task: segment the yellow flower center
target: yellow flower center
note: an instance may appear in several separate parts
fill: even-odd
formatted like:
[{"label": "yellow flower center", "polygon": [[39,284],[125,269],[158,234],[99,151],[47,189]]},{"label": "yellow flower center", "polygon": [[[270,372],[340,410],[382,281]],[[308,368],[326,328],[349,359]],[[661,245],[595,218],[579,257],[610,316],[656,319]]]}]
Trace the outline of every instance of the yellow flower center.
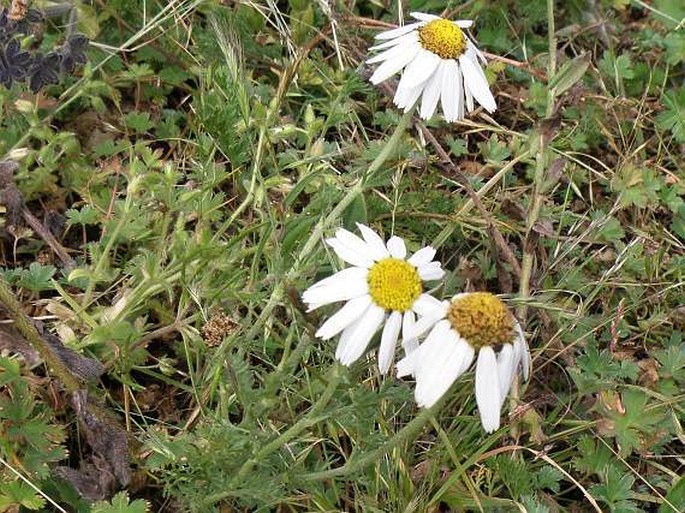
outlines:
[{"label": "yellow flower center", "polygon": [[500,299],[490,293],[482,292],[476,292],[463,295],[452,301],[448,311],[447,318],[456,332],[475,348],[486,346],[493,346],[512,342],[514,335],[514,318]]},{"label": "yellow flower center", "polygon": [[444,19],[438,19],[430,22],[418,29],[418,35],[421,45],[426,49],[444,59],[456,59],[464,54],[467,45],[465,36],[462,30],[451,21]]},{"label": "yellow flower center", "polygon": [[367,276],[367,280],[370,295],[375,303],[386,310],[403,312],[410,309],[422,292],[422,283],[417,270],[414,266],[403,260],[394,258],[386,258],[375,263],[370,269]]}]

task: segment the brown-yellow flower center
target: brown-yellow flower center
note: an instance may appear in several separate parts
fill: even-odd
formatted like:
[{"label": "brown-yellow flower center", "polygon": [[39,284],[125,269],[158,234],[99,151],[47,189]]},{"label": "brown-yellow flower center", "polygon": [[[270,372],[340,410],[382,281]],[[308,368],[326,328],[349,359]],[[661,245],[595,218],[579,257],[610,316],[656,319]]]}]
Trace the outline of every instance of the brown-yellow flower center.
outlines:
[{"label": "brown-yellow flower center", "polygon": [[403,312],[410,309],[413,304],[422,292],[422,283],[417,270],[414,266],[403,260],[394,258],[386,258],[375,263],[370,269],[367,276],[367,281],[371,297],[375,303],[386,310]]},{"label": "brown-yellow flower center", "polygon": [[418,35],[421,45],[426,49],[444,59],[456,59],[466,52],[466,37],[461,29],[451,21],[444,19],[437,19],[430,22],[418,29]]},{"label": "brown-yellow flower center", "polygon": [[447,318],[456,332],[475,348],[490,346],[513,342],[514,334],[514,320],[512,315],[500,299],[492,294],[484,292],[477,292],[463,295],[452,300],[448,311]]}]

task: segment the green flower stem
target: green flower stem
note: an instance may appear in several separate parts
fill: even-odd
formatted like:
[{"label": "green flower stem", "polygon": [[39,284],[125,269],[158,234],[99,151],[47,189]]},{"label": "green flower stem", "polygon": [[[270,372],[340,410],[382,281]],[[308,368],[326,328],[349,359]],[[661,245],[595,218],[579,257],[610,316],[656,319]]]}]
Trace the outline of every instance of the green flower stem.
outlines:
[{"label": "green flower stem", "polygon": [[22,307],[15,297],[9,285],[4,278],[0,277],[0,302],[4,304],[14,321],[15,325],[19,331],[34,349],[38,352],[46,366],[54,373],[66,390],[73,392],[82,388],[79,383],[66,366],[55,354],[50,348],[33,324],[23,311]]},{"label": "green flower stem", "polygon": [[227,487],[226,491],[211,495],[203,502],[203,506],[209,506],[232,495],[235,489],[240,487],[240,482],[262,461],[270,455],[277,451],[301,433],[330,415],[321,413],[328,404],[336,391],[344,373],[342,365],[336,362],[330,369],[328,383],[324,391],[315,403],[304,416],[284,432],[256,452],[253,457],[245,461]]},{"label": "green flower stem", "polygon": [[340,467],[324,471],[316,472],[299,476],[297,478],[309,481],[320,481],[340,477],[350,476],[359,472],[371,464],[378,461],[382,456],[397,447],[413,439],[433,417],[434,411],[440,408],[441,400],[437,404],[430,408],[422,410],[415,418],[403,427],[400,431],[378,448],[371,451],[357,458],[352,459]]},{"label": "green flower stem", "polygon": [[[544,135],[540,133],[536,161],[533,193],[526,220],[526,239],[524,245],[521,269],[522,269],[518,295],[524,300],[530,296],[530,282],[534,260],[534,248],[529,239],[534,225],[538,220],[542,203],[544,198],[543,190],[544,180],[548,162],[548,155],[547,146]],[[554,0],[547,0],[548,33],[549,57],[547,75],[549,81],[554,77],[556,69],[556,60],[557,42],[555,34],[554,9]],[[547,119],[553,115],[555,99],[553,90],[548,88],[547,96],[546,113]],[[517,312],[520,319],[525,320],[527,308],[524,301]]]},{"label": "green flower stem", "polygon": [[[548,156],[547,139],[543,133],[538,133],[539,138],[536,159],[536,165],[532,197],[526,219],[526,232],[523,247],[523,253],[521,265],[521,273],[519,285],[519,298],[523,301],[517,309],[517,316],[520,321],[525,323],[527,316],[527,301],[530,296],[530,284],[534,263],[534,255],[535,249],[532,235],[534,225],[538,220],[544,197],[544,182],[549,160]],[[547,75],[549,81],[554,77],[556,70],[556,62],[557,42],[555,34],[554,9],[554,0],[547,0],[548,42],[549,57]],[[509,403],[511,411],[518,405],[520,398],[520,382],[516,373],[511,387]],[[549,118],[554,114],[555,94],[553,89],[548,87],[546,110],[546,117]],[[511,430],[512,438],[517,439],[518,430],[514,422]]]}]

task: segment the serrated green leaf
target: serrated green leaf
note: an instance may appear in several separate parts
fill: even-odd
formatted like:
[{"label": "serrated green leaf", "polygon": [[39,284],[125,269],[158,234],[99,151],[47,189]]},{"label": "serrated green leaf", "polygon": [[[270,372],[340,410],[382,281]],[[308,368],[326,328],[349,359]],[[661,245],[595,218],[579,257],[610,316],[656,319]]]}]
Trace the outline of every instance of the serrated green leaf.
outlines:
[{"label": "serrated green leaf", "polygon": [[33,511],[42,509],[45,505],[46,500],[31,487],[23,481],[17,480],[0,484],[0,511],[5,511],[12,507],[20,506]]},{"label": "serrated green leaf", "polygon": [[80,225],[91,225],[96,224],[99,220],[99,214],[97,210],[90,205],[85,205],[79,209],[73,208],[68,209],[65,213],[67,220],[67,226]]},{"label": "serrated green leaf", "polygon": [[663,130],[670,131],[678,142],[685,142],[685,87],[675,92],[670,92],[665,94],[663,99],[665,110],[658,115],[656,119],[657,126]]},{"label": "serrated green leaf", "polygon": [[152,128],[153,124],[150,118],[150,114],[147,112],[130,112],[123,117],[124,124],[127,128],[131,129],[137,133],[144,133],[148,131]]},{"label": "serrated green leaf", "polygon": [[19,286],[32,291],[36,291],[49,290],[53,288],[51,281],[57,270],[54,266],[48,265],[44,266],[36,262],[32,262],[27,270],[24,271],[17,283]]},{"label": "serrated green leaf", "polygon": [[590,488],[593,495],[609,506],[610,511],[614,512],[629,513],[639,511],[632,500],[634,496],[632,490],[635,479],[629,474],[627,470],[622,471],[613,466],[607,468],[602,474],[602,484],[594,485]]},{"label": "serrated green leaf", "polygon": [[118,493],[112,498],[110,502],[100,501],[93,504],[91,513],[145,513],[148,511],[149,507],[148,503],[142,499],[134,500],[133,502],[129,502],[128,494],[124,491]]},{"label": "serrated green leaf", "polygon": [[558,470],[550,465],[546,465],[539,470],[535,475],[535,483],[537,488],[542,489],[548,489],[555,493],[558,493],[560,489],[559,481],[563,479],[562,473]]}]

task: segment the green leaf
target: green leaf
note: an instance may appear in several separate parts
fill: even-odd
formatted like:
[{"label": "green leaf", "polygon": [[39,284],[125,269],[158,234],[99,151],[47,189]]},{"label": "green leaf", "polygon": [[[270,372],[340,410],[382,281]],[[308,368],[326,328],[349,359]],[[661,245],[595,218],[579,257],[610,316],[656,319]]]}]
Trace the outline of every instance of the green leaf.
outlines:
[{"label": "green leaf", "polygon": [[530,495],[524,495],[521,499],[521,503],[522,503],[527,513],[550,513],[550,507],[540,502],[534,496]]},{"label": "green leaf", "polygon": [[664,39],[664,43],[666,50],[667,62],[671,65],[676,65],[685,60],[685,34],[683,30],[670,32]]},{"label": "green leaf", "polygon": [[665,498],[666,499],[659,509],[659,513],[676,513],[679,511],[685,511],[685,478],[681,477],[668,492]]},{"label": "green leaf", "polygon": [[685,8],[681,0],[654,0],[654,9],[650,10],[650,15],[656,20],[665,25],[668,29],[673,29],[680,24],[682,24],[682,19],[685,18]]},{"label": "green leaf", "polygon": [[477,143],[480,151],[488,163],[499,165],[511,155],[511,151],[506,144],[499,141],[497,135],[492,134],[486,143]]},{"label": "green leaf", "polygon": [[627,471],[621,472],[615,467],[608,467],[602,475],[603,484],[593,485],[590,490],[594,496],[609,506],[610,511],[618,513],[629,513],[639,511],[635,504],[631,501],[633,497],[632,487],[635,480]]},{"label": "green leaf", "polygon": [[6,511],[13,507],[20,506],[30,510],[39,510],[43,508],[45,504],[45,499],[41,496],[31,487],[23,481],[17,480],[0,484],[0,511]]},{"label": "green leaf", "polygon": [[651,168],[639,167],[632,163],[626,163],[612,179],[611,186],[614,191],[620,193],[620,203],[622,207],[635,206],[642,208],[655,207],[659,205],[659,200],[658,191],[662,188],[663,184],[661,180]]},{"label": "green leaf", "polygon": [[99,220],[99,213],[92,205],[86,205],[79,209],[73,208],[68,209],[65,214],[67,218],[67,226],[80,225],[91,225],[96,224]]},{"label": "green leaf", "polygon": [[596,235],[598,241],[607,242],[614,242],[619,241],[625,237],[625,232],[620,221],[612,216],[607,217],[605,213],[599,210],[592,214],[593,221],[597,220],[599,223],[599,228]]},{"label": "green leaf", "polygon": [[123,121],[125,126],[139,134],[144,133],[150,130],[154,126],[150,119],[150,114],[147,112],[130,112],[123,117]]},{"label": "green leaf", "polygon": [[33,291],[50,290],[53,288],[51,280],[57,269],[53,266],[50,265],[44,266],[36,262],[32,262],[29,267],[29,269],[24,271],[17,284],[21,287]]},{"label": "green leaf", "polygon": [[110,502],[100,501],[93,504],[91,513],[146,513],[149,509],[149,505],[145,500],[139,499],[129,503],[129,498],[126,492],[123,491],[118,493],[112,498]]},{"label": "green leaf", "polygon": [[659,369],[659,375],[668,378],[669,377],[681,382],[685,382],[685,346],[676,346],[674,345],[658,352],[654,355],[661,365]]},{"label": "green leaf", "polygon": [[558,493],[560,489],[559,481],[563,479],[562,473],[558,470],[550,465],[546,465],[539,470],[535,475],[535,484],[538,489],[548,489],[555,493]]},{"label": "green leaf", "polygon": [[459,157],[468,153],[468,149],[465,140],[461,138],[455,139],[449,136],[446,141],[450,151],[451,155],[455,157]]},{"label": "green leaf", "polygon": [[588,53],[584,53],[570,61],[566,62],[549,82],[548,87],[553,91],[555,96],[559,96],[569,89],[583,77],[589,67],[590,61],[590,57]]},{"label": "green leaf", "polygon": [[657,126],[663,130],[670,131],[673,135],[677,142],[685,142],[685,88],[681,88],[676,92],[669,92],[664,95],[663,99],[665,110],[658,115],[656,119]]},{"label": "green leaf", "polygon": [[612,410],[607,413],[607,417],[613,422],[613,430],[619,449],[619,453],[625,457],[635,449],[641,448],[645,440],[657,432],[656,426],[666,420],[666,414],[664,408],[657,408],[648,404],[648,397],[644,392],[634,389],[627,389],[622,394],[622,403],[625,411]]},{"label": "green leaf", "polygon": [[530,493],[533,488],[534,476],[528,471],[524,462],[512,459],[506,456],[501,455],[494,458],[494,462],[498,473],[505,485],[509,490],[513,498],[518,499],[524,494]]},{"label": "green leaf", "polygon": [[603,443],[599,442],[588,436],[583,436],[578,443],[577,449],[580,455],[574,459],[575,467],[580,471],[588,475],[594,474],[599,475],[615,460],[613,454],[607,446]]}]

